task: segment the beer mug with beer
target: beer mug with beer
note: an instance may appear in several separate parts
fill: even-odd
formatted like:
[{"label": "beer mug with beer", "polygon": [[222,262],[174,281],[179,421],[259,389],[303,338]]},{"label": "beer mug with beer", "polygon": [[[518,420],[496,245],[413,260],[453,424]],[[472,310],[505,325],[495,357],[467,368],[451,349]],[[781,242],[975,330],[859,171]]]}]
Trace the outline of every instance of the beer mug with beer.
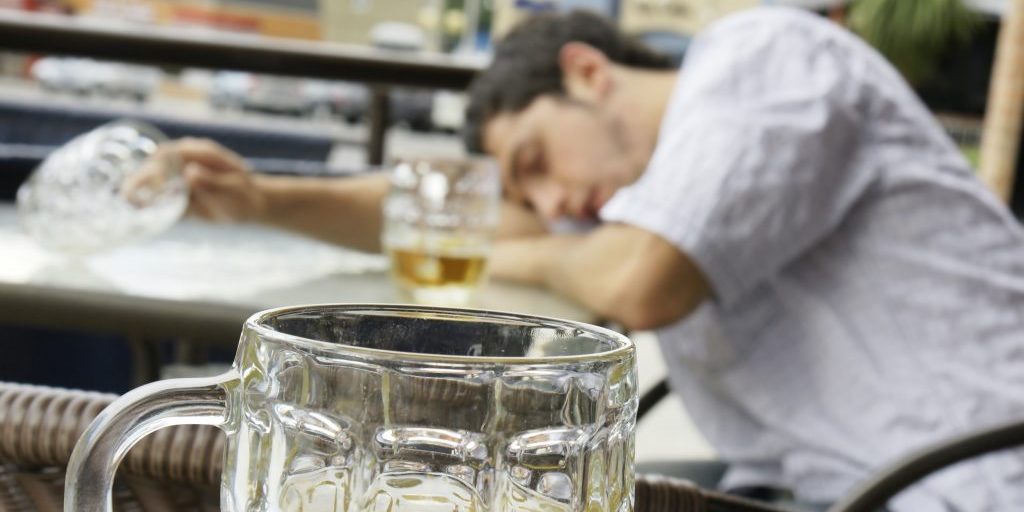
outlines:
[{"label": "beer mug with beer", "polygon": [[384,206],[383,247],[390,258],[393,279],[406,298],[417,303],[454,306],[465,305],[471,302],[474,292],[486,279],[487,258],[498,221],[500,194],[500,178],[496,162],[486,159],[463,160],[425,160],[401,162],[393,170],[391,177],[391,190]]}]

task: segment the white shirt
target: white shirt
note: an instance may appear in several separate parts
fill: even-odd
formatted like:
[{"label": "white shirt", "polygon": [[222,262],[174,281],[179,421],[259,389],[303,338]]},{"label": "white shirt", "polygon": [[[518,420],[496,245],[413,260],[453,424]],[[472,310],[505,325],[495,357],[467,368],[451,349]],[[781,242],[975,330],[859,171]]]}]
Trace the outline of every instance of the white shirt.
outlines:
[{"label": "white shirt", "polygon": [[[723,485],[772,484],[793,488],[801,500],[832,502],[873,471],[913,449],[964,432],[1024,415],[1024,232],[1007,210],[973,175],[969,165],[895,70],[863,42],[826,20],[795,10],[765,7],[728,17],[697,36],[683,65],[650,165],[638,181],[619,191],[601,211],[603,221],[628,223],[662,236],[695,261],[709,279],[715,295],[688,318],[657,332],[675,391],[681,395],[699,427],[724,459],[734,464]],[[943,472],[893,502],[894,511],[1024,511],[1024,456],[1018,451],[990,456]]]}]

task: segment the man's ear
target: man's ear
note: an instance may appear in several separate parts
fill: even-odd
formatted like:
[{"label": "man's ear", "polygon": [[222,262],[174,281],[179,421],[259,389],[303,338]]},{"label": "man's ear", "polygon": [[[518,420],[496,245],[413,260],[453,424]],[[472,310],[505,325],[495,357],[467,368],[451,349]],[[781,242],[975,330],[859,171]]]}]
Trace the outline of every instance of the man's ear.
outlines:
[{"label": "man's ear", "polygon": [[569,97],[591,103],[599,102],[611,91],[612,77],[612,64],[602,52],[587,44],[579,42],[569,42],[560,49],[559,56],[559,64],[563,77],[563,85]]}]

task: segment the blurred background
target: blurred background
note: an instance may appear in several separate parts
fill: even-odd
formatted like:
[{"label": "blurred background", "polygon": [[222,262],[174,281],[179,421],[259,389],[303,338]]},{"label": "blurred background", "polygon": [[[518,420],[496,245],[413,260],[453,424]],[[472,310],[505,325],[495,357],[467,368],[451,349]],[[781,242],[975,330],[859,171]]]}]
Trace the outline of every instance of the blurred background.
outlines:
[{"label": "blurred background", "polygon": [[[917,9],[926,26],[914,31],[900,28],[914,20],[888,5],[900,2],[821,0],[325,0],[1,0],[0,8],[12,11],[55,13],[97,27],[160,27],[161,31],[207,38],[213,33],[316,42],[326,47],[371,48],[407,58],[441,54],[470,68],[486,65],[493,43],[516,21],[535,12],[577,9],[595,10],[616,19],[622,28],[681,61],[691,36],[713,20],[731,12],[760,4],[791,5],[814,10],[852,27],[892,58],[975,163],[998,30],[1006,0],[962,0],[967,12],[957,19],[926,18],[927,8]],[[271,160],[257,163],[267,171],[338,172],[357,169],[368,160],[364,146],[373,105],[372,84],[359,80],[341,81],[320,77],[282,76],[241,70],[141,64],[57,54],[0,50],[0,185],[0,194],[7,199],[37,157],[101,120],[127,115],[147,117],[173,137],[185,134],[211,136],[246,156]],[[395,155],[431,153],[459,154],[458,133],[465,101],[458,87],[439,90],[414,87],[418,77],[409,76],[409,85],[389,89],[387,125],[395,139],[373,163]],[[278,141],[272,148],[260,143],[266,136]],[[237,130],[259,131],[240,137]],[[947,2],[920,2],[937,6]],[[19,119],[16,129],[8,120]],[[285,61],[281,71],[290,74]]]},{"label": "blurred background", "polygon": [[[540,12],[588,8],[613,18],[625,30],[681,62],[692,35],[725,14],[763,4],[789,5],[814,11],[850,27],[893,61],[976,167],[999,28],[1010,6],[1009,0],[965,0],[953,2],[918,2],[920,9],[897,9],[905,1],[753,0],[0,0],[0,200],[12,202],[19,184],[48,153],[75,136],[109,120],[126,117],[147,120],[171,137],[193,136],[213,138],[243,155],[258,172],[310,175],[354,174],[403,156],[463,156],[459,135],[466,100],[463,91],[474,72],[487,64],[494,44],[519,19]],[[34,321],[29,311],[19,321],[0,324],[0,380],[122,392],[155,375],[173,376],[173,363],[187,361],[210,365],[231,360],[231,347],[208,348],[198,359],[178,337],[142,340],[118,333],[92,332]],[[666,400],[639,433],[639,456],[676,457],[656,440],[690,434],[680,403]],[[640,333],[641,373],[646,386],[658,381],[664,373],[654,340]],[[16,264],[0,245],[0,277],[10,277]],[[1008,192],[1016,215],[1024,213],[1024,194],[1019,186]],[[707,454],[696,434],[688,446],[687,456]],[[160,47],[134,46],[145,36],[168,43]],[[178,55],[174,45],[182,41],[196,44]],[[930,16],[928,6],[944,9],[952,15]],[[33,38],[23,37],[16,27],[30,27]],[[50,346],[45,353],[27,347]]]}]

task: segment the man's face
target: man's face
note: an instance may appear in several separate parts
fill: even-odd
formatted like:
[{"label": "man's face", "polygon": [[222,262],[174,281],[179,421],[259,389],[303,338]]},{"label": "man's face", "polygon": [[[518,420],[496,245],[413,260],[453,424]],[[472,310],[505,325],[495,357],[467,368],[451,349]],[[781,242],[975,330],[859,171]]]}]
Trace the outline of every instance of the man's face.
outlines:
[{"label": "man's face", "polygon": [[552,96],[541,96],[520,112],[498,114],[484,125],[484,149],[501,164],[506,197],[527,203],[549,220],[569,216],[583,219],[596,218],[598,211],[618,189],[634,181],[640,172],[632,162],[622,123],[596,105]]}]

